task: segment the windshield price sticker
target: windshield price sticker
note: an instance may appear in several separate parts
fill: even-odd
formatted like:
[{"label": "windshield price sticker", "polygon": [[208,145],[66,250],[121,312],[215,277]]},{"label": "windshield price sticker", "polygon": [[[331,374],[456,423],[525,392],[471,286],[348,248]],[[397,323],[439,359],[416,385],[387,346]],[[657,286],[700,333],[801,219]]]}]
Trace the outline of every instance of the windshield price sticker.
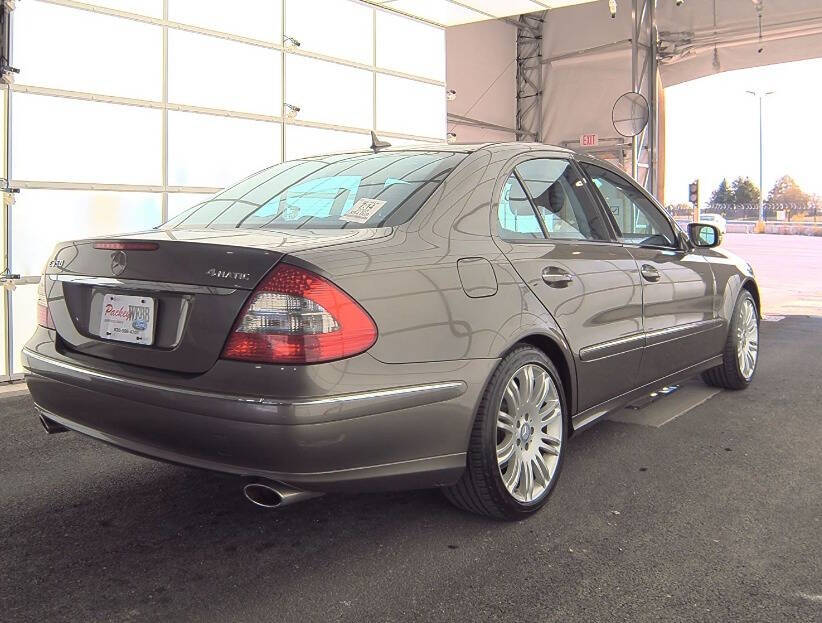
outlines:
[{"label": "windshield price sticker", "polygon": [[361,198],[355,202],[351,209],[339,217],[341,221],[353,222],[361,224],[365,223],[385,205],[386,201],[374,199]]}]

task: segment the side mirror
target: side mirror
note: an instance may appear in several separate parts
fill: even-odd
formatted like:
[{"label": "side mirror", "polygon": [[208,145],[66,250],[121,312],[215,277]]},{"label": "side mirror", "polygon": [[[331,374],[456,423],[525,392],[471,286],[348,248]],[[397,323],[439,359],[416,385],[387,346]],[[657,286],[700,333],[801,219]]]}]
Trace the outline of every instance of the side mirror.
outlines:
[{"label": "side mirror", "polygon": [[688,235],[691,242],[694,246],[702,248],[712,248],[718,246],[721,242],[721,234],[718,228],[714,225],[701,223],[690,223],[688,226]]}]

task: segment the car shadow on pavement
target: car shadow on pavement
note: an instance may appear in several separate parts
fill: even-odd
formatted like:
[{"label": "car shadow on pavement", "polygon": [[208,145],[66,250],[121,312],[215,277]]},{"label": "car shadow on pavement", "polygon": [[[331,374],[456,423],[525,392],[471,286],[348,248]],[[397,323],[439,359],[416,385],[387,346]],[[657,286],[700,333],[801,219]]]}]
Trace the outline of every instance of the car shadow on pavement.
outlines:
[{"label": "car shadow on pavement", "polygon": [[84,444],[86,453],[99,453],[100,464],[95,473],[85,473],[51,484],[46,474],[35,481],[33,495],[22,501],[3,499],[0,566],[8,570],[0,588],[0,602],[15,621],[63,618],[53,613],[63,612],[68,620],[118,620],[129,612],[158,614],[182,608],[191,614],[208,598],[211,607],[243,596],[262,580],[275,586],[328,581],[328,567],[343,575],[351,559],[391,556],[397,545],[418,539],[440,552],[458,548],[457,543],[481,537],[495,522],[454,509],[436,489],[372,494],[331,494],[274,510],[254,506],[242,496],[243,478],[159,463],[128,455],[78,436],[62,435],[45,439],[52,444]]}]

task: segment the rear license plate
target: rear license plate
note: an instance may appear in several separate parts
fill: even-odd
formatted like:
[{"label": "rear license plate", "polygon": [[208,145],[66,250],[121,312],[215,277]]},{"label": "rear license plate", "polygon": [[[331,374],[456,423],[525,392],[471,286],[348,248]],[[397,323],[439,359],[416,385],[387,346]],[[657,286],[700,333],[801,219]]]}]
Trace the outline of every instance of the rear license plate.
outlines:
[{"label": "rear license plate", "polygon": [[100,337],[111,340],[147,345],[152,345],[154,336],[155,300],[150,297],[109,294],[104,294],[100,327]]}]

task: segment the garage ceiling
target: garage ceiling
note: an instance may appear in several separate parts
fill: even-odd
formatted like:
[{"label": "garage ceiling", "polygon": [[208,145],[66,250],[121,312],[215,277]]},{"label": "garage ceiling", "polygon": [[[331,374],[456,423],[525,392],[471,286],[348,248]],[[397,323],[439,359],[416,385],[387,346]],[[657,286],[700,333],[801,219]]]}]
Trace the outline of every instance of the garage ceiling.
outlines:
[{"label": "garage ceiling", "polygon": [[369,3],[437,24],[441,26],[452,26],[555,8],[591,2],[596,0],[365,0]]}]

